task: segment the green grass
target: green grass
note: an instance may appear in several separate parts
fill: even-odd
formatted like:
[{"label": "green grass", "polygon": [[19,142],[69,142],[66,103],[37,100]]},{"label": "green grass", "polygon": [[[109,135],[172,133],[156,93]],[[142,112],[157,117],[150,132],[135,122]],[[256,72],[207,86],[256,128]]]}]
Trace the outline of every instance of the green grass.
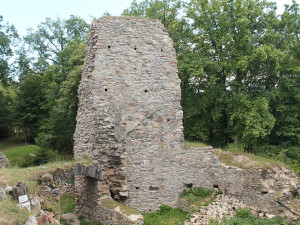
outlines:
[{"label": "green grass", "polygon": [[121,212],[127,215],[128,216],[132,215],[133,214],[139,215],[140,213],[137,211],[116,201],[109,199],[105,200],[104,200],[100,203],[104,206],[110,209],[115,209],[116,207],[120,207]]},{"label": "green grass", "polygon": [[25,145],[24,141],[19,137],[12,137],[8,138],[5,139],[1,140],[0,141],[0,152],[2,152],[10,150],[15,148],[21,146]]},{"label": "green grass", "polygon": [[80,225],[104,225],[102,223],[98,222],[94,222],[86,221],[84,217],[85,216],[80,215],[79,217],[78,215],[79,222],[80,220]]},{"label": "green grass", "polygon": [[65,220],[61,218],[60,221],[60,225],[72,225],[69,223]]},{"label": "green grass", "polygon": [[21,146],[4,152],[4,153],[9,160],[11,164],[11,166],[20,166],[25,163],[26,163],[28,155],[32,154],[33,155],[37,155],[41,149],[41,148],[35,145],[27,145],[25,146]]},{"label": "green grass", "polygon": [[209,224],[210,225],[292,225],[291,223],[287,223],[283,221],[283,219],[276,217],[278,218],[267,219],[269,218],[259,218],[253,215],[250,210],[238,210],[235,217],[228,219],[225,218],[222,223],[221,223],[216,220],[211,220]]},{"label": "green grass", "polygon": [[2,152],[8,159],[13,167],[26,167],[45,163],[48,161],[54,161],[60,158],[60,156],[51,150],[46,150],[36,145],[25,145],[27,146],[22,146],[6,151]]},{"label": "green grass", "polygon": [[220,190],[208,189],[201,187],[196,187],[194,188],[189,188],[184,190],[180,195],[181,198],[185,198],[189,203],[189,204],[193,206],[194,210],[199,210],[201,206],[206,206],[212,203],[215,199],[218,194],[222,194],[222,192]]},{"label": "green grass", "polygon": [[60,197],[60,208],[61,214],[74,213],[76,204],[75,199],[75,195],[73,194],[62,194]]},{"label": "green grass", "polygon": [[234,149],[226,149],[226,151],[220,150],[216,150],[216,153],[218,157],[221,162],[227,165],[234,166],[245,169],[250,169],[256,167],[262,168],[265,169],[270,169],[275,167],[279,167],[279,168],[283,167],[287,167],[287,165],[282,162],[273,159],[260,156],[249,153],[244,152]]},{"label": "green grass", "polygon": [[145,213],[143,214],[144,218],[144,225],[183,225],[185,221],[189,219],[189,213],[185,212],[180,209],[175,209],[171,207],[166,205],[162,205],[161,207],[160,205],[160,210],[152,213]]},{"label": "green grass", "polygon": [[17,202],[16,202],[9,197],[2,199],[0,199],[0,224],[9,224],[20,225],[24,225],[28,218],[29,213],[27,209],[19,209],[17,206]]},{"label": "green grass", "polygon": [[206,143],[196,142],[191,142],[185,141],[184,144],[185,148],[198,147],[207,147],[210,145],[204,144]]}]

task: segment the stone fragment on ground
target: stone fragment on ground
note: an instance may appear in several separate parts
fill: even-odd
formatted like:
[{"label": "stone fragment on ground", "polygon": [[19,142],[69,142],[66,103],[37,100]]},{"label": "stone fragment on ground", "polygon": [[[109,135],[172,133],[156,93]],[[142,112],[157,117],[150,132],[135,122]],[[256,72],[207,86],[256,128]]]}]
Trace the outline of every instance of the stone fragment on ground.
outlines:
[{"label": "stone fragment on ground", "polygon": [[31,211],[32,215],[37,216],[39,216],[41,213],[41,203],[39,198],[35,196],[30,199],[31,207]]},{"label": "stone fragment on ground", "polygon": [[28,217],[27,223],[26,221],[25,225],[37,225],[37,221],[36,217],[35,217],[31,215]]},{"label": "stone fragment on ground", "polygon": [[13,186],[12,192],[12,196],[18,203],[19,197],[20,196],[26,195],[26,184],[23,182],[19,182],[17,185]]},{"label": "stone fragment on ground", "polygon": [[0,169],[5,168],[10,168],[10,162],[9,161],[4,154],[0,152]]},{"label": "stone fragment on ground", "polygon": [[5,198],[6,197],[6,193],[5,189],[1,188],[0,189],[0,199],[3,198]]}]

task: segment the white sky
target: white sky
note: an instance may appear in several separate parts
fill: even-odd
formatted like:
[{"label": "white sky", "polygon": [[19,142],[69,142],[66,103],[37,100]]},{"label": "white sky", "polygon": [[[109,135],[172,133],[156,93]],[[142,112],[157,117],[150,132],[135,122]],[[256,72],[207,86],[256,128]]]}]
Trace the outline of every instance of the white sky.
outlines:
[{"label": "white sky", "polygon": [[[36,30],[38,24],[44,21],[46,17],[53,19],[59,17],[62,19],[68,19],[70,15],[75,15],[85,19],[89,24],[92,20],[92,17],[100,18],[106,11],[114,16],[119,16],[124,10],[130,6],[132,0],[0,0],[0,15],[2,15],[5,22],[15,25],[20,36],[27,34],[26,29],[31,27]],[[271,0],[277,2],[278,12],[281,13],[284,9],[284,4],[291,4],[291,0]],[[300,0],[295,0],[299,5]],[[141,2],[142,0],[137,1]]]}]

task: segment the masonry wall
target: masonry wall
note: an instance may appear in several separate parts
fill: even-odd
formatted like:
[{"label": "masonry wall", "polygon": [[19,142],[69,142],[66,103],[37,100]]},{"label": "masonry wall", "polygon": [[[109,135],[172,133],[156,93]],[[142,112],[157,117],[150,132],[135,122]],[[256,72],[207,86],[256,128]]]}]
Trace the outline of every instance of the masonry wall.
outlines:
[{"label": "masonry wall", "polygon": [[[76,131],[74,136],[75,142],[74,154],[76,158],[88,155],[101,165],[104,184],[108,186],[111,196],[115,199],[120,200],[137,209],[154,209],[163,201],[171,201],[175,203],[172,193],[176,184],[171,177],[167,176],[172,157],[183,150],[182,111],[180,104],[180,81],[177,74],[177,64],[175,52],[172,42],[161,23],[157,20],[120,17],[105,17],[95,21],[90,31],[90,36],[82,79],[79,89],[79,106]],[[163,195],[159,190],[163,187],[170,192]]]},{"label": "masonry wall", "polygon": [[[162,203],[177,207],[179,200],[179,194],[186,186],[203,186],[209,188],[217,187],[223,190],[225,194],[236,196],[246,204],[251,205],[259,210],[276,214],[282,212],[282,208],[273,202],[277,195],[287,202],[293,198],[292,189],[299,190],[299,182],[296,177],[292,184],[285,176],[271,180],[272,172],[259,169],[243,170],[223,165],[219,162],[211,147],[203,148],[185,149],[183,143],[182,110],[180,104],[180,81],[177,74],[177,63],[172,41],[168,36],[162,24],[157,20],[139,18],[117,17],[104,17],[94,22],[90,30],[87,50],[82,78],[79,88],[79,106],[76,130],[74,135],[75,145],[74,150],[75,158],[80,158],[86,155],[92,157],[102,170],[102,180],[95,180],[78,175],[75,180],[77,195],[77,213],[87,215],[91,219],[97,215],[98,206],[104,198],[110,197],[140,211],[155,211]],[[285,189],[285,194],[277,194]]]}]

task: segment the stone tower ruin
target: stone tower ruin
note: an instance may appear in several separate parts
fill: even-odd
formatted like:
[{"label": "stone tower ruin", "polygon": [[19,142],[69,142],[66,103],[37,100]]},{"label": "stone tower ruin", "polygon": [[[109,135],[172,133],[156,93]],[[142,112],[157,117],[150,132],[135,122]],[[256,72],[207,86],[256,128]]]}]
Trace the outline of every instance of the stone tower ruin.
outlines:
[{"label": "stone tower ruin", "polygon": [[176,155],[181,154],[183,149],[183,129],[182,122],[183,114],[180,104],[181,95],[179,78],[177,74],[177,63],[173,43],[160,21],[151,19],[120,17],[105,17],[94,22],[91,30],[82,78],[79,88],[79,106],[76,131],[74,135],[75,143],[74,153],[76,159],[87,155],[91,157],[100,165],[102,172],[102,181],[98,183],[104,195],[111,195],[114,199],[119,200],[132,207],[141,210],[153,210],[163,203],[175,206],[177,187],[175,182],[177,178],[176,171],[170,171],[173,166]]},{"label": "stone tower ruin", "polygon": [[[89,219],[109,224],[125,225],[130,224],[142,224],[142,216],[137,214],[126,216],[120,212],[120,206],[115,206],[116,200],[139,211],[152,211],[158,209],[160,205],[165,204],[175,207],[181,205],[179,195],[184,188],[201,186],[208,188],[220,188],[224,194],[235,197],[259,212],[278,214],[282,212],[281,206],[273,203],[278,193],[288,193],[280,198],[284,202],[292,199],[292,189],[297,190],[297,181],[291,184],[286,177],[277,176],[274,172],[259,168],[253,168],[248,170],[226,165],[220,163],[211,147],[194,148],[184,149],[182,120],[183,114],[180,104],[180,81],[177,74],[177,64],[173,44],[162,24],[157,20],[140,18],[124,17],[104,17],[94,22],[89,32],[89,38],[82,78],[79,88],[79,105],[76,129],[74,136],[74,152],[75,158],[82,158],[86,155],[93,159],[93,164],[86,167],[77,164],[75,181],[77,206],[77,213],[85,215]],[[266,182],[266,178],[276,177],[272,182]]]}]

